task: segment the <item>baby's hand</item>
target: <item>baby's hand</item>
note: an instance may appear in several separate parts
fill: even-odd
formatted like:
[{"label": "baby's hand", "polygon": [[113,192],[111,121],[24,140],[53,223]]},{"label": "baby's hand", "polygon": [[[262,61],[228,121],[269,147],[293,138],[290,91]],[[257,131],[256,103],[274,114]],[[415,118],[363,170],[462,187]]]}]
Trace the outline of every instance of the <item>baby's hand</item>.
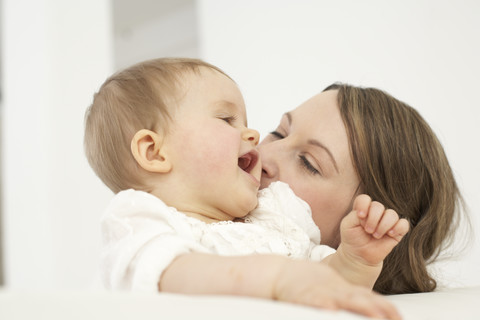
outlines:
[{"label": "baby's hand", "polygon": [[333,269],[327,265],[314,262],[299,260],[291,260],[283,266],[273,290],[273,299],[307,305],[331,310],[344,309],[370,317],[385,319],[402,319],[394,305],[381,296],[364,287],[351,284],[342,277]]},{"label": "baby's hand", "polygon": [[385,258],[400,241],[409,229],[409,224],[406,219],[401,219],[395,211],[391,209],[386,209],[381,203],[374,201],[367,195],[358,195],[354,201],[353,210],[342,220],[341,227],[341,245],[346,255],[354,258],[368,265],[374,266],[382,263]]}]

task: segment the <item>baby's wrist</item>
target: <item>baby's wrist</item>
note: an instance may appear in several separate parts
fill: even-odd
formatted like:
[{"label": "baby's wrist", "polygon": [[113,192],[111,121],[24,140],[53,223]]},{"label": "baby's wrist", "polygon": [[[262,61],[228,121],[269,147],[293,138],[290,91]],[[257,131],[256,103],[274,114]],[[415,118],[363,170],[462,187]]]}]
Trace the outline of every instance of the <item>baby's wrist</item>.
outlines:
[{"label": "baby's wrist", "polygon": [[340,268],[345,271],[341,272],[346,279],[353,283],[363,285],[372,288],[380,273],[382,269],[383,265],[383,261],[373,264],[369,263],[363,258],[347,252],[344,249],[342,245],[340,245],[337,250],[336,255],[336,267],[337,271]]},{"label": "baby's wrist", "polygon": [[288,277],[289,268],[291,268],[292,262],[293,260],[283,257],[278,257],[278,261],[275,265],[275,267],[272,271],[273,275],[273,280],[271,284],[271,291],[270,298],[277,300],[282,300],[282,293],[285,289],[285,282]]},{"label": "baby's wrist", "polygon": [[338,256],[342,261],[344,263],[348,265],[355,266],[357,266],[369,268],[379,268],[381,269],[383,265],[383,261],[381,261],[377,263],[373,263],[369,262],[362,257],[360,256],[347,251],[343,246],[344,245],[340,244],[336,252]]}]

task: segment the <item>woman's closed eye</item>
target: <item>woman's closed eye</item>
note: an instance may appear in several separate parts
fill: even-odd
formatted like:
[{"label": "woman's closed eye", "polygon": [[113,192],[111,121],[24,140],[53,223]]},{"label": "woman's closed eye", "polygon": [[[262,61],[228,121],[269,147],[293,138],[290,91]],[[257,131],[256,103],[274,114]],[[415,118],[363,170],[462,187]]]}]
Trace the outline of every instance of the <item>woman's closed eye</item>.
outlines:
[{"label": "woman's closed eye", "polygon": [[299,160],[301,167],[307,171],[309,173],[315,175],[320,174],[318,175],[322,175],[320,171],[316,169],[306,157],[305,155],[299,155]]},{"label": "woman's closed eye", "polygon": [[270,134],[279,139],[283,139],[286,137],[277,131],[273,131],[271,132],[270,133]]},{"label": "woman's closed eye", "polygon": [[[307,158],[304,154],[300,154],[298,157],[299,163],[302,169],[306,170],[309,174],[316,175],[322,175],[322,174],[321,170],[317,169]],[[287,136],[283,134],[278,131],[273,131],[269,133],[271,134],[270,135],[277,139],[283,139]]]}]

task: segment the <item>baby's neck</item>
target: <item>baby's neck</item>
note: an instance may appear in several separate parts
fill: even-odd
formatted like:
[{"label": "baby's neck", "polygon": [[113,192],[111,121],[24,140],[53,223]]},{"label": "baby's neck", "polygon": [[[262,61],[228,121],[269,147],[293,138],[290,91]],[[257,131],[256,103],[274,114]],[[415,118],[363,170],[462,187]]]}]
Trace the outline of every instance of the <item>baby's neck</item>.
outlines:
[{"label": "baby's neck", "polygon": [[[188,216],[204,222],[208,224],[221,222],[222,220],[211,218],[195,212],[186,212],[182,211],[184,214]],[[226,220],[229,221],[231,220]]]}]

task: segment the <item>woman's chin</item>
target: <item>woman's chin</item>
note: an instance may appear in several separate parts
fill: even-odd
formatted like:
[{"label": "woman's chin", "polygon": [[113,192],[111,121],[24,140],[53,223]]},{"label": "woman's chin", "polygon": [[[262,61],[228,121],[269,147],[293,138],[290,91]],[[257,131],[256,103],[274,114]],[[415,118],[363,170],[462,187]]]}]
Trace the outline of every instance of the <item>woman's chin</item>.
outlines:
[{"label": "woman's chin", "polygon": [[268,187],[273,181],[272,181],[265,179],[261,179],[260,182],[260,186],[259,188],[260,190]]}]

